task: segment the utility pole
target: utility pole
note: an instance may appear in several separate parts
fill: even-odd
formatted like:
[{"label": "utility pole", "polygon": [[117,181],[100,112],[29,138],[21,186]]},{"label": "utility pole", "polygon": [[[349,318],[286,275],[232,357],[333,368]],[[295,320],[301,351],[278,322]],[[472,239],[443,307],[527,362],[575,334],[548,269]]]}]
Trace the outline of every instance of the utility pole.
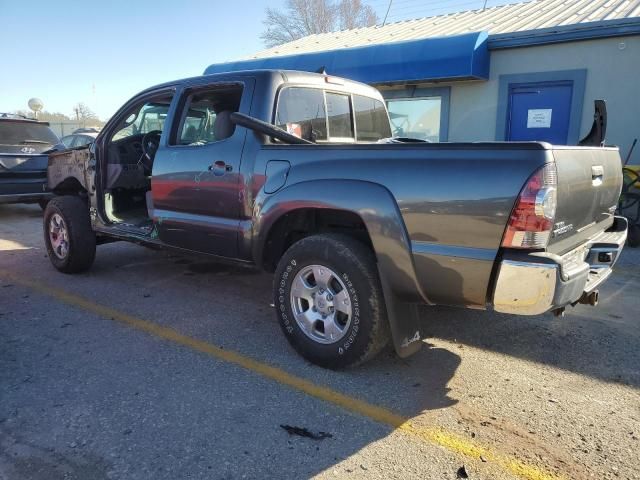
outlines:
[{"label": "utility pole", "polygon": [[[393,0],[389,0],[388,8],[387,9],[383,22],[382,26],[384,26],[386,23],[389,12],[392,5]],[[486,4],[486,1],[485,2]]]}]

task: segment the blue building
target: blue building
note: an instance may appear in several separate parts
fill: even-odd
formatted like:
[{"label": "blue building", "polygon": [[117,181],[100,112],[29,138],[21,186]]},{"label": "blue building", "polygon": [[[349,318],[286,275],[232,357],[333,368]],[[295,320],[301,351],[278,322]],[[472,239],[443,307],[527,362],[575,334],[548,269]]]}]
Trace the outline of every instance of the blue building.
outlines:
[{"label": "blue building", "polygon": [[[591,127],[594,99],[606,99],[609,116],[607,143],[619,145],[624,157],[635,138],[640,136],[640,0],[535,0],[489,8],[331,33],[313,35],[257,53],[248,59],[209,66],[206,73],[240,69],[281,68],[315,71],[324,68],[327,73],[354,79],[376,86],[386,98],[392,122],[397,134],[424,138],[435,141],[521,140],[543,140],[558,144],[575,144]],[[640,151],[635,151],[631,163],[640,163]]]}]

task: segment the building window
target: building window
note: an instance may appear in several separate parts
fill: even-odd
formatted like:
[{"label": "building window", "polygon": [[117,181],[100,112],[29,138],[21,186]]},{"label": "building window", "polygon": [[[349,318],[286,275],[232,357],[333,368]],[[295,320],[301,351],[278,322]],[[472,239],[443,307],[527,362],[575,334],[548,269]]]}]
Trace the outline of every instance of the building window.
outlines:
[{"label": "building window", "polygon": [[440,138],[441,97],[431,97],[430,98],[408,99],[389,100],[387,103],[393,132],[393,136],[402,137],[416,138],[433,142],[438,142]]},{"label": "building window", "polygon": [[416,138],[433,142],[448,141],[448,124],[450,91],[449,87],[427,88],[416,88],[410,87],[402,90],[382,91],[386,100],[394,136]]}]

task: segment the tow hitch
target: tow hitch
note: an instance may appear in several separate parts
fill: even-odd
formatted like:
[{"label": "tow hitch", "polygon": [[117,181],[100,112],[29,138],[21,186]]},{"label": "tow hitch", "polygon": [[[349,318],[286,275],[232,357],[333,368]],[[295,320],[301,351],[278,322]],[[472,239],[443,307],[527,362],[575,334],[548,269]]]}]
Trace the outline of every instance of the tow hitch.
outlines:
[{"label": "tow hitch", "polygon": [[589,292],[584,292],[580,298],[577,303],[583,304],[587,304],[593,306],[597,306],[599,297],[599,293],[598,289],[593,291]]},{"label": "tow hitch", "polygon": [[[583,292],[582,296],[578,300],[571,304],[572,308],[573,307],[578,304],[585,304],[595,306],[598,304],[599,296],[599,290],[595,290],[590,292]],[[566,308],[565,307],[561,307],[553,310],[552,313],[557,317],[564,317]]]}]

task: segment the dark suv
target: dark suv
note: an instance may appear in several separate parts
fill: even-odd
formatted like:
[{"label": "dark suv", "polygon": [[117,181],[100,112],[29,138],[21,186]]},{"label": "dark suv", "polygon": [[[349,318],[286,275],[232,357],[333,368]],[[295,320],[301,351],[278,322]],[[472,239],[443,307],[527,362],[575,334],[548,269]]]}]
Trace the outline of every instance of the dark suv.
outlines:
[{"label": "dark suv", "polygon": [[51,195],[47,190],[47,172],[48,152],[56,148],[64,148],[55,134],[50,128],[48,123],[13,114],[0,114],[0,203],[40,203],[43,207]]}]

